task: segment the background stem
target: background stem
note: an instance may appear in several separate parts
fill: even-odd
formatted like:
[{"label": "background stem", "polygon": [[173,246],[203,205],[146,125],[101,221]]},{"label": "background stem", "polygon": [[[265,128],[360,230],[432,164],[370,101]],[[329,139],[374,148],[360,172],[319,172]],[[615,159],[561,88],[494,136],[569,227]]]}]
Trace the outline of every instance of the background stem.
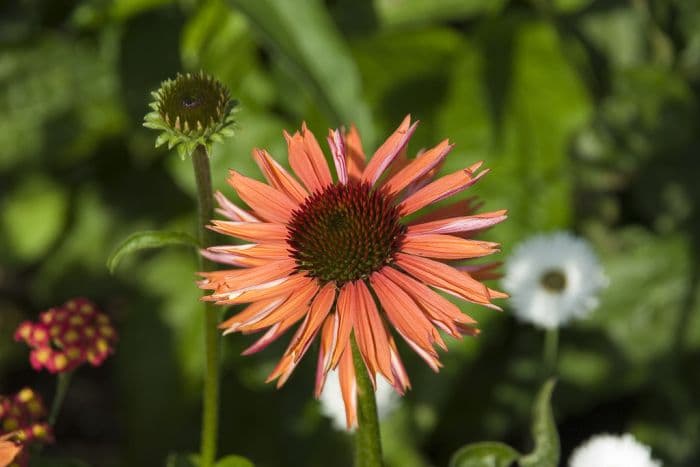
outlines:
[{"label": "background stem", "polygon": [[543,358],[544,370],[544,377],[545,379],[556,375],[557,370],[558,352],[559,330],[558,328],[546,329],[544,340]]},{"label": "background stem", "polygon": [[[210,304],[206,302],[204,318],[205,356],[205,367],[203,401],[203,412],[200,453],[200,467],[212,467],[216,458],[218,430],[219,388],[219,370],[220,350],[219,333],[217,328],[219,321],[219,312]],[[213,196],[209,160],[206,147],[199,145],[192,154],[192,159],[197,188],[198,214],[198,238],[201,248],[211,246],[212,233],[206,227],[212,218],[213,208]],[[199,261],[199,270],[208,271],[214,268],[212,263],[198,255]]]},{"label": "background stem", "polygon": [[69,388],[72,375],[72,372],[67,372],[63,373],[59,373],[57,379],[57,388],[53,399],[48,421],[48,424],[53,427],[55,424]]},{"label": "background stem", "polygon": [[356,453],[356,467],[382,467],[382,452],[376,403],[374,390],[354,337],[351,341],[357,385],[358,411],[358,427],[355,435]]}]

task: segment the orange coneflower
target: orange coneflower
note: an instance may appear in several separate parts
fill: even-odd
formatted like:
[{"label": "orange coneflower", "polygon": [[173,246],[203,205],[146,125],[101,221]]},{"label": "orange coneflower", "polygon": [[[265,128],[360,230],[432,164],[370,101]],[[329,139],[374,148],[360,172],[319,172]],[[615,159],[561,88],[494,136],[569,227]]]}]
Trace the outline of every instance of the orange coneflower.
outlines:
[{"label": "orange coneflower", "polygon": [[409,115],[367,162],[358,133],[354,127],[344,134],[337,130],[329,131],[328,140],[337,174],[335,182],[315,135],[305,126],[293,135],[286,134],[290,164],[300,182],[263,150],[257,149],[252,152],[268,183],[259,182],[232,170],[228,181],[251,210],[245,211],[217,192],[220,211],[229,221],[213,221],[212,230],[251,242],[241,245],[215,246],[202,253],[210,259],[239,268],[205,273],[199,287],[214,291],[206,299],[225,305],[249,303],[248,307],[220,325],[226,332],[252,333],[268,329],[244,354],[258,352],[303,319],[269,381],[278,379],[278,388],[287,380],[317,334],[321,333],[315,392],[318,398],[329,371],[337,367],[349,426],[356,425],[356,385],[350,340],[353,335],[373,383],[379,373],[402,395],[410,384],[388,324],[436,371],[441,367],[434,345],[446,348],[438,329],[454,337],[476,333],[475,321],[438,293],[433,288],[471,302],[498,309],[490,300],[507,296],[484,285],[476,279],[492,275],[488,268],[457,268],[440,260],[455,261],[485,256],[497,251],[498,244],[466,238],[505,219],[505,210],[469,216],[469,202],[460,202],[441,208],[411,222],[404,222],[406,216],[468,188],[489,171],[478,171],[481,163],[434,180],[437,171],[453,146],[446,140],[410,160],[405,157],[406,144],[416,128]]}]

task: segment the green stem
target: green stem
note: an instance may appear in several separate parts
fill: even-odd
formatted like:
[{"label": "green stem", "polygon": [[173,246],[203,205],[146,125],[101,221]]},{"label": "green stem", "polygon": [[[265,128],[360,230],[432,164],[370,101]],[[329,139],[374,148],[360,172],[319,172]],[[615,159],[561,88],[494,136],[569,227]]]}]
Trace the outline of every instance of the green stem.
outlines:
[{"label": "green stem", "polygon": [[545,372],[544,377],[545,379],[556,375],[557,369],[558,352],[559,332],[559,328],[547,329],[545,335],[543,354],[544,372]]},{"label": "green stem", "polygon": [[[204,324],[205,348],[205,367],[203,401],[203,412],[200,453],[200,467],[211,467],[214,463],[216,458],[218,431],[220,341],[217,328],[219,321],[218,311],[208,302],[205,306]],[[211,246],[211,232],[206,227],[212,218],[213,204],[212,186],[208,154],[205,147],[200,145],[195,150],[192,155],[193,166],[197,185],[198,215],[198,237],[201,247]],[[199,256],[199,262],[200,270],[204,271],[213,270],[213,264]]]},{"label": "green stem", "polygon": [[50,411],[48,422],[49,425],[53,427],[56,422],[70,385],[72,374],[72,372],[67,372],[63,373],[59,373],[57,380],[57,387]]},{"label": "green stem", "polygon": [[382,452],[378,417],[374,390],[364,363],[353,336],[351,342],[357,385],[358,427],[355,435],[356,453],[356,460],[355,467],[383,467]]}]

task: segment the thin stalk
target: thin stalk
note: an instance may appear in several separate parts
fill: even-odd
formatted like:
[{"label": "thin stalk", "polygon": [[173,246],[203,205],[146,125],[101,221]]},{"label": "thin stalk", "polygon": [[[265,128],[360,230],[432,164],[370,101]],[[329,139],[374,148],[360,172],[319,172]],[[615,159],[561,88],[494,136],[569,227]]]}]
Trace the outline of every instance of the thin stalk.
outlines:
[{"label": "thin stalk", "polygon": [[[219,321],[219,313],[211,304],[207,303],[204,308],[205,366],[203,401],[203,411],[200,454],[200,467],[212,467],[215,461],[217,452],[218,428],[220,340],[217,328]],[[213,208],[213,196],[209,160],[206,147],[199,145],[192,154],[192,159],[197,188],[198,214],[198,237],[201,247],[211,246],[211,233],[206,227],[212,218]],[[198,255],[200,271],[208,271],[213,269],[213,264]]]},{"label": "thin stalk", "polygon": [[559,328],[554,328],[546,330],[544,339],[543,360],[545,374],[544,375],[545,379],[556,375],[557,369],[558,354],[559,332]]},{"label": "thin stalk", "polygon": [[351,342],[357,385],[358,426],[355,436],[356,452],[355,467],[383,467],[382,452],[375,393],[363,360],[353,336]]},{"label": "thin stalk", "polygon": [[72,374],[72,372],[67,372],[63,373],[59,373],[57,380],[57,388],[52,403],[49,415],[48,424],[53,427],[56,422],[70,385]]}]

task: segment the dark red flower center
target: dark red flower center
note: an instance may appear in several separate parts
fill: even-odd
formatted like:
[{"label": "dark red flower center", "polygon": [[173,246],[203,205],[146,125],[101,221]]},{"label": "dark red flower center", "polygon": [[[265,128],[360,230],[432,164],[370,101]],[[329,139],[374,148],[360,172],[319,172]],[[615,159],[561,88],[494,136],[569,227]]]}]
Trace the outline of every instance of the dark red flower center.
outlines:
[{"label": "dark red flower center", "polygon": [[407,228],[399,222],[399,212],[393,200],[380,190],[374,190],[370,184],[350,181],[346,184],[333,185],[311,195],[293,214],[288,226],[289,232],[288,242],[299,269],[325,282],[332,281],[341,283],[365,278],[393,260],[394,256],[400,248]]}]

